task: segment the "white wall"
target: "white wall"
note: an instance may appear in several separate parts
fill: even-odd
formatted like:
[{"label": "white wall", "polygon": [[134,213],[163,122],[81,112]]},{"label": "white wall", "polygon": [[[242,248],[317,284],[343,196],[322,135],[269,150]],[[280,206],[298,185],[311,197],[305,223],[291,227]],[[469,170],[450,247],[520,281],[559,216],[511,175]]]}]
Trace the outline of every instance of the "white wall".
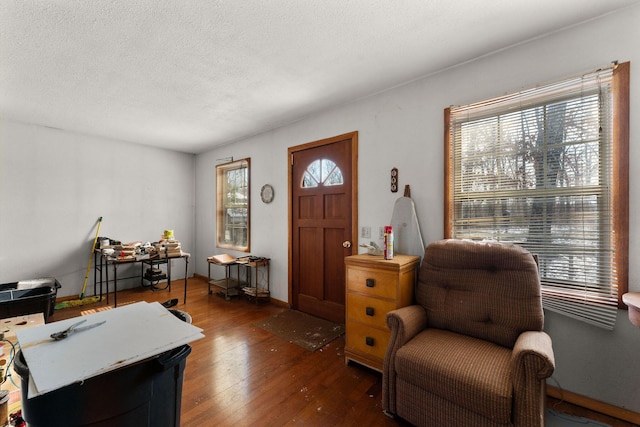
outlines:
[{"label": "white wall", "polygon": [[[215,247],[215,159],[251,157],[252,254],[270,257],[273,298],[288,301],[287,148],[357,130],[359,134],[359,226],[372,226],[374,236],[378,227],[388,224],[395,199],[401,195],[404,184],[410,184],[426,243],[442,237],[443,169],[443,110],[446,106],[482,100],[605,65],[614,60],[631,61],[630,290],[640,291],[640,265],[633,262],[638,254],[639,184],[634,162],[640,162],[635,124],[640,121],[637,102],[640,94],[640,51],[636,46],[640,36],[640,5],[622,12],[524,44],[424,79],[357,101],[258,136],[196,156],[43,127],[0,120],[0,283],[33,277],[54,276],[64,284],[58,295],[77,295],[81,290],[98,216],[105,217],[100,234],[126,241],[158,239],[164,229],[173,228],[184,249],[193,255],[189,273],[207,274],[206,256],[222,252]],[[640,366],[634,362],[640,351],[640,331],[629,324],[625,311],[620,311],[615,331],[605,331],[553,313],[547,313],[546,328],[554,340],[557,369],[550,383],[568,390],[640,413]],[[275,200],[267,206],[260,201],[259,188],[267,182],[275,187]],[[393,166],[400,170],[400,193],[389,192],[389,171]],[[173,269],[176,278],[182,277],[182,268]],[[125,287],[137,285],[137,281],[127,281]]]},{"label": "white wall", "polygon": [[[194,156],[44,127],[4,121],[0,121],[0,283],[47,276],[56,277],[62,285],[57,296],[80,295],[99,218],[103,217],[100,234],[123,242],[159,240],[165,228],[173,230],[187,252],[195,250],[194,227],[195,211]],[[172,278],[185,277],[182,260],[173,260]],[[119,289],[140,284],[138,280],[118,281]],[[89,279],[85,296],[93,295],[93,271]],[[119,276],[130,275],[124,268],[119,268]]]},{"label": "white wall", "polygon": [[[389,222],[394,201],[401,195],[405,184],[410,184],[426,244],[443,237],[443,109],[448,106],[482,100],[608,65],[612,60],[631,61],[631,92],[630,289],[640,291],[640,266],[632,261],[638,256],[639,187],[634,162],[640,162],[635,123],[640,122],[640,112],[637,108],[640,90],[640,50],[637,46],[640,35],[640,5],[620,12],[483,58],[452,69],[300,121],[290,125],[198,156],[196,162],[196,230],[197,273],[207,275],[205,257],[220,252],[215,246],[215,159],[231,156],[235,158],[251,157],[251,233],[252,254],[272,257],[272,296],[283,301],[288,301],[287,264],[287,148],[352,131],[359,130],[359,225],[377,228]],[[635,363],[636,355],[640,354],[640,329],[633,328],[627,320],[625,311],[620,311],[615,331],[608,332],[553,313],[547,313],[546,328],[554,341],[557,369],[550,383],[570,391],[640,413],[640,364]],[[273,184],[276,194],[273,204],[265,205],[260,202],[259,189],[265,183]],[[389,172],[392,167],[399,168],[400,192],[395,194],[389,192]]]}]

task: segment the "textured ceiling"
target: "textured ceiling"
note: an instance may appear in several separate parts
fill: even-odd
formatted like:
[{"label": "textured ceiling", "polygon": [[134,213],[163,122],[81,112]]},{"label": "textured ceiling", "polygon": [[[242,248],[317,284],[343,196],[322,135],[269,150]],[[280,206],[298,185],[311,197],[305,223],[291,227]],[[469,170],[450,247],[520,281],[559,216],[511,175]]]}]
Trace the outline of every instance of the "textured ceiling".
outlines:
[{"label": "textured ceiling", "polygon": [[188,152],[197,153],[287,124],[319,111],[382,90],[638,2],[632,0],[230,0],[0,0],[0,114],[2,118]]}]

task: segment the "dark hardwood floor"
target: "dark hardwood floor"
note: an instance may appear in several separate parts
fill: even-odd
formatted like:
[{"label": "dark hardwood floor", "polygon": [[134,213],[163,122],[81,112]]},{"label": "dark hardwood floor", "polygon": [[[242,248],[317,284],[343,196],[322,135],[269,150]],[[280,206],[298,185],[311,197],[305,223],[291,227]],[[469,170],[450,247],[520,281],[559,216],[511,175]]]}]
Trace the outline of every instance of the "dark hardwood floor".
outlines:
[{"label": "dark hardwood floor", "polygon": [[[181,426],[288,426],[297,425],[320,426],[407,426],[403,421],[387,417],[381,409],[381,374],[356,364],[344,365],[344,338],[339,338],[313,353],[279,338],[253,325],[253,323],[286,309],[264,302],[257,305],[243,297],[235,297],[230,302],[216,295],[208,295],[206,281],[194,277],[189,281],[187,303],[183,304],[183,281],[177,281],[172,284],[172,290],[153,291],[141,287],[118,292],[118,305],[137,301],[162,302],[172,298],[180,298],[175,308],[190,313],[194,324],[204,330],[205,338],[191,343],[192,353],[187,357],[183,383],[181,421]],[[556,410],[603,421],[615,427],[626,427],[634,424],[582,410],[565,403],[557,403]],[[108,307],[105,300],[101,302],[57,310],[49,321],[58,321]]]}]

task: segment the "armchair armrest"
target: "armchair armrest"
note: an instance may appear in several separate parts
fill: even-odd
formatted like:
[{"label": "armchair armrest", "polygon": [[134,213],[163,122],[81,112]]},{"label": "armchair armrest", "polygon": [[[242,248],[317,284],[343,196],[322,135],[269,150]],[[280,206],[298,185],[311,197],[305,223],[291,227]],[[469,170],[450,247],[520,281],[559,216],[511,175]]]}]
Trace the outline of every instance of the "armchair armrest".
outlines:
[{"label": "armchair armrest", "polygon": [[390,337],[385,356],[383,366],[382,405],[385,412],[396,413],[395,383],[396,385],[395,360],[396,351],[405,344],[421,331],[427,327],[427,314],[425,309],[419,305],[410,305],[387,313],[386,320],[388,326],[390,330]]},{"label": "armchair armrest", "polygon": [[555,362],[551,338],[543,331],[529,331],[521,334],[514,345],[511,361],[514,395],[514,417],[517,425],[544,425],[544,411],[546,399],[545,392],[545,380],[552,375],[555,368]]},{"label": "armchair armrest", "polygon": [[551,339],[545,332],[537,331],[528,331],[521,334],[518,338],[514,346],[512,356],[512,369],[516,372],[519,370],[527,369],[527,365],[531,373],[535,374],[537,379],[546,379],[552,375],[555,367],[555,362]]},{"label": "armchair armrest", "polygon": [[387,325],[391,332],[390,342],[388,348],[394,347],[396,349],[402,346],[427,326],[427,318],[426,311],[421,305],[411,305],[388,312],[386,318]]}]

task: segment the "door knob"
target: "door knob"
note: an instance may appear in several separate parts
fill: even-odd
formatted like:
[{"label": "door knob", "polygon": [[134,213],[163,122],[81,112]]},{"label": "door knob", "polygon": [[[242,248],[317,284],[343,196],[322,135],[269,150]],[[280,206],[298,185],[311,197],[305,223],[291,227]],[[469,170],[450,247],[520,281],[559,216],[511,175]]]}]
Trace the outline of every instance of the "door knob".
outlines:
[{"label": "door knob", "polygon": [[350,248],[351,246],[351,242],[349,241],[344,241],[342,244],[343,247],[346,248]]}]

